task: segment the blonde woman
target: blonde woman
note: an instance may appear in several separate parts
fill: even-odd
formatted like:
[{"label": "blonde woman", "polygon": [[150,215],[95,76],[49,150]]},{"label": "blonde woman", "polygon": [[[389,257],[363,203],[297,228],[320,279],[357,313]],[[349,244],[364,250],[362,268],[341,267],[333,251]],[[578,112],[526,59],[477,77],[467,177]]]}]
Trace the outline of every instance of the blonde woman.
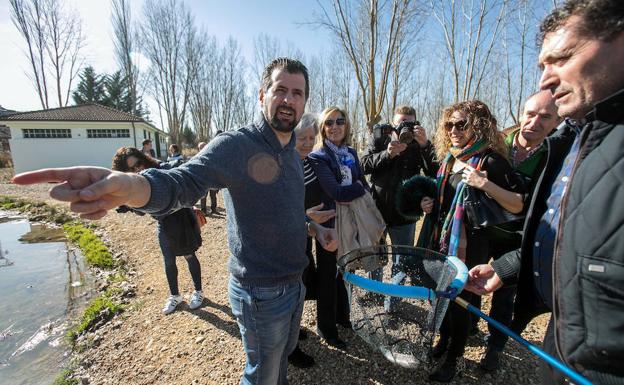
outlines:
[{"label": "blonde woman", "polygon": [[[351,201],[364,195],[369,189],[364,177],[355,149],[348,146],[350,127],[348,117],[345,111],[337,107],[328,107],[319,115],[319,134],[315,150],[309,155],[310,163],[319,182],[321,189],[320,202],[324,204],[324,209],[335,209],[336,204],[347,204]],[[338,337],[337,324],[350,329],[349,308],[347,293],[341,275],[336,272],[336,252],[328,252],[317,244],[317,325],[319,336],[329,344],[339,349],[346,349],[346,343]],[[321,225],[334,229],[334,218]]]}]

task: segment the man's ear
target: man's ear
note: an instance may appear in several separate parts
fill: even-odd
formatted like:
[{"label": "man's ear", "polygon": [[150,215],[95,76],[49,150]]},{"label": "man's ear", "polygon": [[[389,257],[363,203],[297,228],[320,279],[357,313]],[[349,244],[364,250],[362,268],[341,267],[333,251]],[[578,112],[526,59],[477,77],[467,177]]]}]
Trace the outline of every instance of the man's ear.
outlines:
[{"label": "man's ear", "polygon": [[264,98],[265,94],[263,88],[261,87],[258,92],[260,104],[262,107],[264,104]]}]

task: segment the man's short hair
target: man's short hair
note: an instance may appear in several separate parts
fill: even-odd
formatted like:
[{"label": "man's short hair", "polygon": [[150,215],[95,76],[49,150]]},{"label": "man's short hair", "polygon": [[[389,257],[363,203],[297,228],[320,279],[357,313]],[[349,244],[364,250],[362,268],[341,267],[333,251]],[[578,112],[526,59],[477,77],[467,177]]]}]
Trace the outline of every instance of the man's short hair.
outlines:
[{"label": "man's short hair", "polygon": [[394,114],[411,115],[415,116],[416,114],[416,112],[414,108],[406,105],[395,107]]},{"label": "man's short hair", "polygon": [[144,146],[153,142],[152,141],[151,139],[146,139],[142,141],[142,145]]},{"label": "man's short hair", "polygon": [[585,37],[609,41],[611,40],[624,30],[624,8],[622,0],[568,0],[564,5],[552,11],[541,23],[539,41],[542,42],[546,34],[553,32],[561,28],[571,16],[578,16],[581,22],[574,26],[576,32]]},{"label": "man's short hair", "polygon": [[177,144],[171,144],[170,147],[170,149],[177,153],[178,151],[179,153],[179,148]]},{"label": "man's short hair", "polygon": [[309,80],[308,71],[305,65],[298,60],[282,57],[275,59],[268,64],[264,70],[262,76],[262,88],[265,94],[272,85],[272,75],[274,70],[279,69],[284,69],[291,74],[296,74],[300,73],[304,76],[305,82],[305,96],[307,100],[309,96]]}]

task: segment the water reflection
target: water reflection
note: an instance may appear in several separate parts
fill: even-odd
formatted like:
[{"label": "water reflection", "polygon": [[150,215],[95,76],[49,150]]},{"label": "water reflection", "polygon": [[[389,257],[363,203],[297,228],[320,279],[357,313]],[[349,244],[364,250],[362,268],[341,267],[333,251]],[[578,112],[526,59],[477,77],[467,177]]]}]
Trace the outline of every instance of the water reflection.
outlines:
[{"label": "water reflection", "polygon": [[68,326],[67,319],[78,316],[90,292],[90,281],[81,255],[73,246],[64,240],[62,229],[39,224],[30,224],[26,219],[12,217],[10,221],[2,220],[8,216],[0,211],[0,289],[4,300],[0,302],[0,384],[28,384],[51,383],[63,362],[66,351],[61,342]]}]

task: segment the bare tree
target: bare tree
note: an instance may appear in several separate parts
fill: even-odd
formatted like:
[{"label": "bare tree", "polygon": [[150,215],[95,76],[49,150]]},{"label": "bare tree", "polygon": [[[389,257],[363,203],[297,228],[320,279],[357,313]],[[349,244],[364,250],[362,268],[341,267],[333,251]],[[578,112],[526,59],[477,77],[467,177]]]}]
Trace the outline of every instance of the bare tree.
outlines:
[{"label": "bare tree", "polygon": [[476,98],[490,66],[493,52],[504,24],[508,0],[484,0],[475,2],[474,0],[430,0],[430,6],[435,19],[441,27],[450,67],[454,97],[454,101]]},{"label": "bare tree", "polygon": [[185,126],[190,98],[192,84],[196,79],[201,49],[201,42],[198,38],[193,18],[185,5],[177,0],[147,0],[144,6],[144,12],[145,20],[141,27],[141,46],[145,55],[150,61],[150,89],[159,107],[161,119],[164,112],[169,133],[174,141],[179,141],[181,132]]},{"label": "bare tree", "polygon": [[196,81],[191,84],[190,112],[193,124],[199,141],[208,141],[213,137],[212,126],[214,105],[216,101],[216,88],[214,84],[219,64],[216,57],[217,51],[217,45],[215,37],[208,37],[205,32],[200,39],[204,43],[199,54],[199,66]]},{"label": "bare tree", "polygon": [[533,64],[537,62],[537,51],[535,45],[530,43],[530,37],[537,33],[538,18],[534,11],[537,5],[535,0],[519,0],[516,8],[510,11],[511,17],[503,40],[505,55],[505,76],[507,107],[507,112],[513,124],[518,123],[523,108],[523,104],[527,96],[536,90],[539,73],[538,68]]},{"label": "bare tree", "polygon": [[80,68],[80,51],[84,41],[81,29],[81,22],[75,12],[66,10],[60,0],[10,0],[12,20],[27,44],[27,55],[30,62],[31,72],[27,74],[32,80],[39,97],[43,109],[50,108],[51,93],[55,94],[59,106],[68,105],[72,84]]},{"label": "bare tree", "polygon": [[114,38],[114,43],[116,60],[124,75],[128,86],[130,105],[132,113],[136,114],[140,113],[138,89],[139,75],[139,70],[132,58],[132,54],[136,47],[135,43],[136,39],[136,35],[132,27],[132,16],[129,1],[125,0],[112,0],[112,13],[111,20],[113,28]]},{"label": "bare tree", "polygon": [[412,0],[396,0],[388,1],[368,0],[361,0],[352,8],[352,3],[345,0],[333,0],[331,10],[327,9],[319,2],[323,15],[314,22],[328,29],[336,38],[339,44],[347,54],[353,68],[366,118],[366,124],[369,130],[381,119],[380,115],[386,100],[389,78],[393,66],[397,57],[396,53],[407,47],[405,42],[411,39],[414,35],[416,24],[411,22],[419,11]]},{"label": "bare tree", "polygon": [[245,105],[243,98],[246,92],[244,78],[244,69],[245,65],[238,42],[234,39],[231,36],[220,50],[217,56],[217,60],[218,66],[213,83],[216,90],[215,95],[216,97],[213,112],[213,119],[217,128],[224,131],[233,129],[242,122],[235,120],[236,112],[236,108],[243,108]]}]

